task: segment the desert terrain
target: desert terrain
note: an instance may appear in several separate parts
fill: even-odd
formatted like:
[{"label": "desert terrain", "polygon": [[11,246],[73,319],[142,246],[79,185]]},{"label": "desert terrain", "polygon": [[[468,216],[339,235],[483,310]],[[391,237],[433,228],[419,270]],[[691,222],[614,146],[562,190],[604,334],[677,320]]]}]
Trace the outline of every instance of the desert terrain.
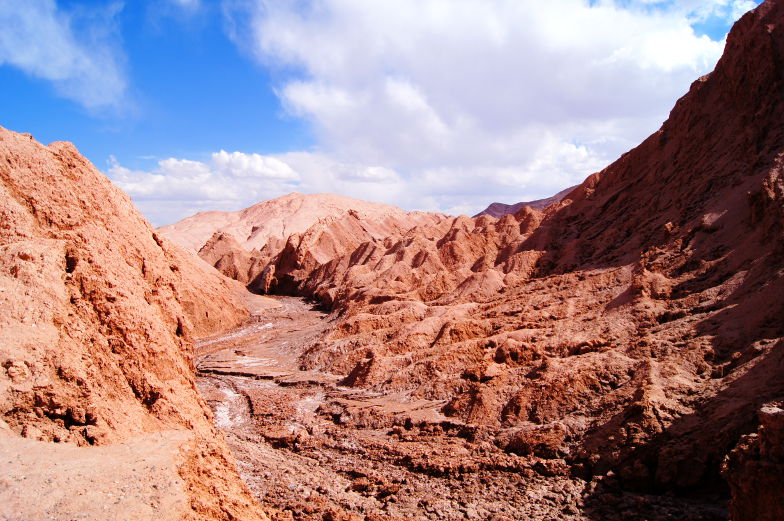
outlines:
[{"label": "desert terrain", "polygon": [[715,520],[726,519],[726,506],[719,493],[699,498],[666,497],[624,490],[611,473],[587,480],[570,474],[551,443],[562,433],[541,432],[536,439],[517,440],[521,444],[512,449],[499,445],[496,432],[443,414],[448,400],[413,399],[408,392],[380,392],[345,385],[344,376],[301,368],[298,360],[330,327],[330,316],[299,298],[277,297],[278,307],[259,310],[242,327],[197,343],[198,385],[237,459],[239,472],[273,519],[340,519],[344,520],[463,519],[523,520],[664,519]]},{"label": "desert terrain", "polygon": [[524,204],[515,213],[469,217],[414,212],[328,194],[292,194],[236,212],[206,212],[156,231],[119,190],[68,142],[41,145],[30,136],[0,129],[0,370],[0,512],[5,519],[372,520],[433,519],[696,520],[784,520],[784,163],[784,2],[768,0],[736,22],[714,72],[697,79],[658,131],[613,163],[540,209]]},{"label": "desert terrain", "polygon": [[0,428],[2,468],[0,475],[0,516],[13,520],[128,519],[266,519],[234,470],[233,457],[211,421],[210,411],[195,389],[191,352],[193,338],[235,326],[248,316],[246,301],[252,298],[239,283],[225,278],[205,263],[159,236],[123,193],[65,141],[43,146],[30,136],[0,129],[0,300],[3,312],[0,318]]},{"label": "desert terrain", "polygon": [[[725,502],[740,487],[747,491],[778,488],[776,458],[765,463],[767,478],[736,475],[764,437],[775,436],[772,416],[784,394],[782,375],[784,269],[782,188],[783,100],[781,5],[769,1],[742,18],[730,34],[726,49],[714,72],[696,80],[659,130],[618,160],[542,210],[523,205],[514,215],[436,218],[379,238],[355,232],[354,220],[373,227],[373,216],[318,220],[305,232],[291,234],[276,255],[264,258],[238,246],[246,237],[211,238],[198,254],[229,276],[235,258],[254,266],[244,280],[254,292],[304,297],[324,311],[331,325],[293,352],[302,371],[340,379],[328,393],[364,393],[365,408],[322,402],[315,411],[372,456],[429,475],[481,476],[497,468],[516,469],[491,481],[500,485],[525,473],[584,486],[554,496],[559,509],[566,505],[585,516],[586,485],[602,478],[622,492],[703,502],[698,516],[743,518],[744,513]],[[428,419],[419,425],[402,404],[428,404]],[[398,441],[355,441],[369,428]],[[457,516],[463,506],[453,505],[422,517]],[[480,515],[535,516],[519,506],[516,513],[487,509]],[[660,515],[641,511],[621,518],[655,518]],[[510,497],[509,506],[523,501],[506,491],[493,496]],[[374,396],[394,397],[395,403],[373,403]],[[761,479],[765,487],[750,487],[746,479]],[[472,505],[488,505],[488,499],[473,498]],[[473,497],[466,487],[456,497]],[[334,244],[352,245],[342,252]],[[430,440],[418,438],[423,428]]]}]

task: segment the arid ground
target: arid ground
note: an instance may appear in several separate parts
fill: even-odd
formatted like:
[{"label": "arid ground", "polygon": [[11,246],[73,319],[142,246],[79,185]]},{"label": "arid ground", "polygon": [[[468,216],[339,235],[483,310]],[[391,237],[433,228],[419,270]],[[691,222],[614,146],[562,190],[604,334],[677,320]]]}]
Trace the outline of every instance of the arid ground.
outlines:
[{"label": "arid ground", "polygon": [[279,297],[275,308],[266,303],[244,326],[197,343],[198,388],[212,408],[216,424],[224,433],[236,457],[240,473],[273,519],[425,519],[636,520],[717,520],[726,518],[726,502],[718,495],[695,500],[622,492],[611,474],[586,481],[568,476],[548,459],[534,460],[503,451],[476,426],[446,417],[441,411],[446,401],[416,400],[407,393],[378,393],[340,385],[341,376],[300,369],[298,359],[328,329],[333,318],[303,300],[291,297]]}]

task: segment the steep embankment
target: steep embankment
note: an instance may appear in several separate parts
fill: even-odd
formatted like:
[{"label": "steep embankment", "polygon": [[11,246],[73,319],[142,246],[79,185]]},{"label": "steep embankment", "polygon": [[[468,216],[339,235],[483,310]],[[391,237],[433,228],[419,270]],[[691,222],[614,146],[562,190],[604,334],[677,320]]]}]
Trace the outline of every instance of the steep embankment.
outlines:
[{"label": "steep embankment", "polygon": [[[0,436],[3,455],[8,457],[0,511],[5,517],[30,519],[43,517],[104,519],[136,512],[140,519],[158,519],[162,511],[167,519],[258,519],[261,515],[235,471],[232,458],[210,420],[210,412],[195,390],[191,358],[191,338],[238,324],[246,315],[235,281],[229,281],[158,235],[135,209],[127,195],[115,187],[68,143],[60,142],[44,147],[29,136],[0,129],[0,306],[4,311],[0,319]],[[127,470],[114,469],[114,459],[128,463]]]},{"label": "steep embankment", "polygon": [[[756,414],[765,404],[784,397],[784,103],[784,6],[780,0],[769,0],[737,22],[714,72],[695,81],[660,130],[601,172],[591,176],[563,200],[539,211],[526,206],[513,215],[447,218],[422,222],[385,237],[369,237],[361,216],[342,216],[287,237],[265,256],[246,251],[252,288],[272,292],[295,292],[321,301],[333,311],[336,325],[300,356],[300,368],[344,376],[341,384],[416,400],[447,401],[442,410],[478,452],[485,443],[529,459],[526,467],[549,475],[608,476],[601,482],[650,491],[728,493],[718,469],[736,445],[723,473],[737,496],[731,509],[739,520],[750,501],[759,519],[776,519],[776,511],[753,499],[780,496],[778,415]],[[371,419],[339,414],[341,424],[392,426],[397,420],[377,410]],[[203,253],[237,250],[217,236]],[[447,457],[436,466],[462,473]],[[743,481],[753,471],[758,488],[751,490]]]},{"label": "steep embankment", "polygon": [[479,426],[477,436],[516,452],[552,460],[551,471],[589,476],[614,471],[624,486],[655,490],[709,490],[720,482],[720,462],[744,434],[757,428],[757,409],[784,394],[784,144],[784,5],[770,0],[743,17],[730,32],[725,53],[713,73],[697,80],[659,131],[603,171],[593,175],[561,201],[540,212],[526,207],[513,216],[450,219],[412,229],[399,238],[365,242],[349,253],[318,264],[309,261],[309,242],[290,241],[268,268],[262,289],[286,288],[323,301],[340,316],[335,328],[301,357],[302,367],[346,375],[344,384],[381,391],[407,392],[412,398],[449,400],[443,411],[456,420]]}]

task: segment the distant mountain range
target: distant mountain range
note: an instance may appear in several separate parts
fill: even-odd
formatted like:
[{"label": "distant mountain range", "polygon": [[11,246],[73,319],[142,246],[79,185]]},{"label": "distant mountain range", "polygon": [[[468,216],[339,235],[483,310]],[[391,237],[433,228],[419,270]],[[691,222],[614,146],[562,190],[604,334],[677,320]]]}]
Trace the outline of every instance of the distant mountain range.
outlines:
[{"label": "distant mountain range", "polygon": [[519,202],[515,204],[508,204],[497,202],[491,203],[487,208],[472,217],[478,217],[484,215],[488,215],[497,218],[499,218],[505,215],[514,214],[525,206],[539,210],[543,209],[552,204],[561,200],[570,192],[580,185],[575,185],[567,188],[550,197],[531,201]]}]

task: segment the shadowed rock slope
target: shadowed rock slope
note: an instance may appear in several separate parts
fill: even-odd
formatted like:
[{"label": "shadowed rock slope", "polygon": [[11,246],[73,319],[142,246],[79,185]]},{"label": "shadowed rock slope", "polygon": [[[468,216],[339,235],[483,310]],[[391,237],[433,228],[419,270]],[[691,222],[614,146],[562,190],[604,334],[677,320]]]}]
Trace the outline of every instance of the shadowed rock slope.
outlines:
[{"label": "shadowed rock slope", "polygon": [[263,519],[236,473],[231,455],[210,420],[210,412],[195,390],[191,359],[191,338],[236,325],[248,314],[240,298],[242,286],[219,275],[194,256],[185,253],[155,232],[128,199],[67,142],[39,145],[31,136],[0,129],[0,336],[0,452],[7,459],[0,474],[0,512],[5,518],[118,519],[134,513],[136,519]]},{"label": "shadowed rock slope", "polygon": [[[473,439],[489,441],[516,453],[547,460],[547,470],[588,477],[612,471],[623,486],[651,491],[707,492],[727,489],[718,472],[725,457],[745,434],[758,428],[757,411],[767,402],[784,397],[784,51],[784,9],[782,2],[769,0],[737,22],[714,72],[695,81],[658,132],[543,211],[526,207],[506,217],[453,218],[419,225],[396,237],[364,242],[348,253],[314,263],[310,243],[297,236],[266,264],[259,290],[294,291],[321,301],[333,310],[338,323],[300,359],[302,367],[345,375],[344,384],[378,391],[407,393],[413,399],[448,400],[442,412],[471,427]],[[752,468],[733,463],[725,473],[732,484],[734,469]]]}]

